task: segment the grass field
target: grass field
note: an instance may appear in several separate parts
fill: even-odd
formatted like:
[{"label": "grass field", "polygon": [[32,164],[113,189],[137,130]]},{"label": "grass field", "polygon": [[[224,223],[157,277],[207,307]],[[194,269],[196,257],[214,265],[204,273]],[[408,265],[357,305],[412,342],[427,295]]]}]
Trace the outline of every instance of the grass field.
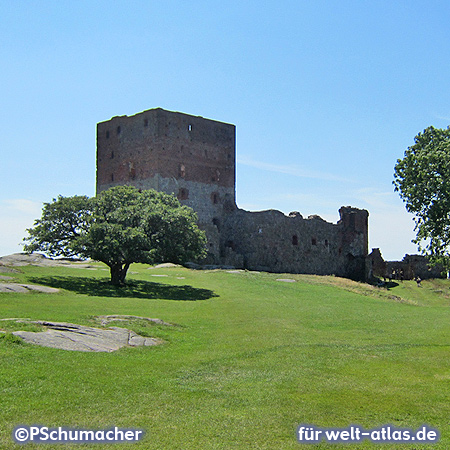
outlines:
[{"label": "grass field", "polygon": [[[0,318],[27,318],[97,325],[95,315],[126,314],[157,318],[177,325],[170,327],[136,321],[125,324],[139,333],[164,339],[165,344],[157,347],[123,349],[113,353],[84,353],[45,348],[23,343],[7,332],[0,339],[0,449],[25,448],[12,441],[12,431],[17,424],[95,428],[116,427],[145,429],[145,439],[133,444],[59,445],[26,444],[26,449],[96,448],[171,449],[380,449],[450,449],[450,285],[447,280],[425,281],[421,289],[408,280],[387,290],[332,277],[217,271],[194,271],[183,268],[150,269],[140,265],[132,266],[127,288],[114,289],[107,284],[108,273],[99,263],[94,269],[25,266],[12,276],[18,281],[61,288],[58,294],[26,293],[0,293]],[[354,423],[369,429],[386,424],[415,429],[426,423],[441,432],[441,438],[437,444],[376,444],[366,441],[356,444],[299,444],[295,433],[299,424],[312,424],[323,427],[346,427]],[[0,328],[9,331],[25,327],[10,321],[1,321]],[[291,283],[276,280],[281,278],[296,279]]]}]

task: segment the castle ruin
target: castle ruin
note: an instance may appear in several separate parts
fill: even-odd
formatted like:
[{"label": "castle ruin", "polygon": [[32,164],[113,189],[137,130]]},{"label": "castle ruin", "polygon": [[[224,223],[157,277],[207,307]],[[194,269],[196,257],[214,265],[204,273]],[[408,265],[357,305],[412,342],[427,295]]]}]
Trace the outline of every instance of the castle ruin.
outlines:
[{"label": "castle ruin", "polygon": [[297,211],[287,215],[275,210],[251,212],[240,209],[236,206],[235,187],[235,125],[157,108],[129,116],[118,116],[97,125],[97,193],[117,185],[132,185],[141,189],[152,189],[175,194],[182,204],[192,207],[198,215],[199,226],[206,232],[208,243],[208,254],[206,263],[273,272],[301,273],[325,275],[330,274],[361,280],[366,278],[366,258],[368,254],[368,211],[350,207],[340,207],[340,220],[335,224],[327,222],[318,216],[303,217]]}]

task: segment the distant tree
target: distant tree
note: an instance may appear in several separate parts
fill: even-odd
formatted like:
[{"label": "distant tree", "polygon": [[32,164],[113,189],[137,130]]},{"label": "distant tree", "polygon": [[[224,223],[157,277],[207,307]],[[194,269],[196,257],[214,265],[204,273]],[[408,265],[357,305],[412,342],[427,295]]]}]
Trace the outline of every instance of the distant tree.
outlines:
[{"label": "distant tree", "polygon": [[43,251],[50,256],[79,257],[91,258],[104,263],[110,268],[111,282],[115,285],[123,284],[130,264],[135,263],[148,263],[165,262],[182,263],[205,256],[206,234],[198,228],[196,215],[192,209],[181,205],[175,196],[151,190],[140,191],[130,186],[118,186],[103,192],[96,197],[90,198],[84,196],[64,197],[60,196],[51,203],[45,203],[41,219],[36,220],[34,226],[27,230],[28,234],[24,241],[28,242],[23,249],[28,252]]},{"label": "distant tree", "polygon": [[413,242],[419,245],[420,250],[430,258],[431,263],[439,263],[449,269],[450,223],[450,128],[440,129],[429,127],[415,137],[415,144],[407,149],[404,158],[397,161],[394,171],[394,182],[395,190],[399,192],[401,198],[405,201],[407,210],[415,215],[415,225],[416,237]]}]

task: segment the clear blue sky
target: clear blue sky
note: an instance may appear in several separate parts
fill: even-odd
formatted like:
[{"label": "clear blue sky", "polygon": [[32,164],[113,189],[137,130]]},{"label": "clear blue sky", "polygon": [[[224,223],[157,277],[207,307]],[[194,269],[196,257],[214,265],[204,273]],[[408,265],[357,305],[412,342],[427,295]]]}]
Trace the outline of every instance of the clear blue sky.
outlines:
[{"label": "clear blue sky", "polygon": [[450,26],[450,1],[379,0],[209,1],[105,1],[101,0],[51,1],[0,0],[0,152],[0,256],[21,250],[20,243],[25,231],[40,215],[41,205],[59,195],[95,195],[95,124],[117,115],[131,115],[155,106],[236,124],[237,130],[237,206],[250,210],[279,209],[286,213],[299,210],[304,216],[316,214],[336,223],[340,206],[348,205],[369,209],[370,247],[380,247],[386,259],[401,259],[405,253],[416,253],[412,219],[392,187],[393,167],[419,131],[431,125],[443,128],[450,124]]}]

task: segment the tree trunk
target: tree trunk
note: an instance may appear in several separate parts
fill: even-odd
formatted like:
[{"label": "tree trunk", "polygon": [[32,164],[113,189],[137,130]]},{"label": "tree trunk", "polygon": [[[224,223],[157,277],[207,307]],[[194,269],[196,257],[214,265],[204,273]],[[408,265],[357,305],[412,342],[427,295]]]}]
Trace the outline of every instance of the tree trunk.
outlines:
[{"label": "tree trunk", "polygon": [[130,265],[130,263],[120,264],[122,263],[117,263],[110,265],[111,284],[115,285],[116,286],[124,285],[127,272],[128,269]]}]

